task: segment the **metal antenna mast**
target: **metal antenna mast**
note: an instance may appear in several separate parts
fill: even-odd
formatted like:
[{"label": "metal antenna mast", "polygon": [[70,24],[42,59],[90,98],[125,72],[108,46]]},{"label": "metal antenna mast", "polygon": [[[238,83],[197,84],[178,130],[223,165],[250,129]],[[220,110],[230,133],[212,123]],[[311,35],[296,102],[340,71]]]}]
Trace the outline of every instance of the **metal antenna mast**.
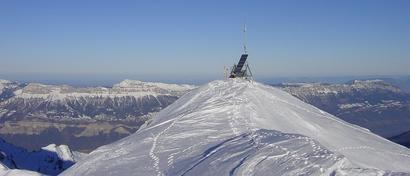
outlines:
[{"label": "metal antenna mast", "polygon": [[241,78],[247,80],[252,80],[252,73],[250,69],[249,65],[247,61],[248,56],[247,51],[247,42],[246,33],[247,29],[246,27],[246,23],[245,23],[243,31],[243,40],[244,38],[243,45],[244,52],[241,56],[239,62],[232,67],[231,72],[229,78]]},{"label": "metal antenna mast", "polygon": [[244,42],[243,40],[243,45],[244,53],[247,54],[247,38],[246,34],[247,30],[246,23],[244,24],[243,33],[243,38]]}]

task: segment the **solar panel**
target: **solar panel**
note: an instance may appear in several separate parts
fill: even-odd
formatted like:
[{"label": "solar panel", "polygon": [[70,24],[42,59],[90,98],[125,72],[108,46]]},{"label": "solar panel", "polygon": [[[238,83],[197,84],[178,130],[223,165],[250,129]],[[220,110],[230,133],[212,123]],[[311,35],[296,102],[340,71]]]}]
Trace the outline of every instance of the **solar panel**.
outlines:
[{"label": "solar panel", "polygon": [[235,74],[240,73],[240,72],[242,69],[245,63],[248,56],[248,54],[242,54],[240,59],[234,71]]}]

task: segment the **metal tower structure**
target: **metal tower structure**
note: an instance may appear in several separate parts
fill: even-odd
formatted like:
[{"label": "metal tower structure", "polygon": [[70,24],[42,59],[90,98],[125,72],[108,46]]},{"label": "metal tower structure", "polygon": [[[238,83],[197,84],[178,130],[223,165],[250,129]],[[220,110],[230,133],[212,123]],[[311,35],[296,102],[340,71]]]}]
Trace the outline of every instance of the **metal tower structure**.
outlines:
[{"label": "metal tower structure", "polygon": [[239,62],[232,67],[231,72],[229,78],[240,78],[248,80],[252,80],[253,78],[253,76],[251,70],[247,61],[248,56],[247,45],[247,38],[246,33],[247,31],[246,24],[244,25],[243,34],[243,46],[244,52],[241,56]]}]

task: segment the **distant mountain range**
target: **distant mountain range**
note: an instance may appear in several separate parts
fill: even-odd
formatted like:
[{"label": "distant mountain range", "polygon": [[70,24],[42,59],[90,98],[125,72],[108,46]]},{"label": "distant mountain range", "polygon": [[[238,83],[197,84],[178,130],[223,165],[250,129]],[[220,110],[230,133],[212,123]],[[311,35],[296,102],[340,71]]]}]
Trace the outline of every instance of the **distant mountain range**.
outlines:
[{"label": "distant mountain range", "polygon": [[[305,104],[281,91],[269,88],[258,83],[252,84],[239,81],[218,81],[212,82],[178,100],[183,95],[197,86],[145,82],[130,80],[125,80],[110,87],[74,87],[66,85],[47,85],[36,83],[24,84],[0,79],[0,136],[10,143],[0,140],[0,175],[36,175],[40,174],[56,175],[80,160],[79,166],[69,170],[66,174],[86,173],[90,162],[99,168],[116,167],[113,163],[101,165],[100,158],[113,157],[117,159],[117,155],[140,158],[139,154],[127,153],[130,148],[136,152],[145,152],[140,156],[151,158],[156,172],[180,172],[170,166],[176,163],[178,167],[186,166],[177,164],[184,155],[170,155],[168,165],[160,160],[165,158],[159,149],[172,147],[168,150],[178,150],[171,145],[181,145],[188,148],[180,152],[190,151],[192,146],[203,145],[211,148],[204,148],[203,155],[217,153],[219,149],[211,147],[203,141],[189,145],[174,143],[174,140],[196,139],[195,135],[206,135],[204,139],[215,140],[225,139],[225,136],[207,135],[216,131],[237,135],[241,131],[248,132],[231,139],[241,142],[237,146],[221,145],[228,152],[241,152],[248,149],[246,144],[261,140],[253,136],[259,136],[270,145],[293,146],[296,153],[301,149],[306,150],[315,158],[317,147],[322,148],[315,139],[331,148],[335,144],[343,146],[335,149],[348,157],[342,160],[343,167],[332,171],[333,166],[340,165],[339,161],[322,160],[328,164],[321,169],[308,165],[299,165],[312,173],[332,172],[339,173],[353,173],[357,170],[344,170],[361,162],[374,162],[367,159],[356,158],[356,153],[349,153],[351,147],[357,145],[344,146],[349,138],[333,130],[340,130],[330,113],[346,121],[366,128],[373,132],[398,143],[410,147],[410,94],[383,80],[356,80],[341,84],[303,83],[285,83],[273,85],[320,109]],[[360,152],[376,151],[375,147],[389,146],[386,141],[370,135],[372,139],[359,146]],[[100,148],[89,156],[87,161],[80,162],[85,154],[71,151],[68,146],[75,151],[89,152],[100,146],[116,141],[135,132],[145,123],[142,131],[123,140]],[[185,119],[183,123],[172,123],[171,127],[189,129],[173,131],[166,128],[160,132],[155,130],[165,125],[160,122],[168,118]],[[242,164],[228,162],[232,167],[231,173],[240,173],[243,162],[245,166],[249,156],[258,155],[250,150],[246,157],[239,154]],[[122,169],[133,169],[141,167],[143,172],[152,173],[148,166],[152,163],[137,159],[133,164],[138,163],[135,168],[127,167]],[[343,137],[345,141],[335,141],[331,137],[324,139],[322,133],[325,128],[327,133]],[[345,132],[361,131],[360,136],[369,133],[364,129],[350,124],[344,126],[355,130],[345,130]],[[169,105],[173,104],[177,99],[178,103],[159,115],[158,119],[150,118],[155,114]],[[123,147],[127,145],[145,145],[152,142],[151,148]],[[293,162],[293,156],[277,155],[284,161]],[[202,171],[198,164],[185,172]],[[147,140],[135,140],[140,134],[146,132]],[[274,163],[268,163],[285,173],[289,171]],[[203,160],[220,161],[218,154]],[[274,129],[280,131],[254,131],[258,128]],[[296,131],[302,135],[317,136],[313,139],[303,136],[295,136]],[[266,147],[264,143],[254,143],[255,147]],[[326,158],[332,155],[325,152],[319,155]],[[222,114],[218,111],[218,116],[213,116],[215,110],[222,110]],[[190,130],[199,130],[198,133],[185,133]],[[278,136],[273,141],[266,136]],[[383,156],[389,153],[374,152]],[[244,106],[251,102],[256,104],[252,106]],[[186,136],[173,135],[178,132]],[[372,173],[377,170],[361,171]],[[295,145],[294,140],[303,145]],[[103,173],[103,169],[95,172]],[[22,146],[28,150],[13,145]],[[198,162],[203,162],[201,157]],[[266,114],[274,114],[273,117]],[[155,165],[158,159],[159,165]]]},{"label": "distant mountain range", "polygon": [[177,100],[182,95],[196,86],[145,82],[130,80],[125,80],[109,88],[105,87],[97,87],[77,88],[66,85],[47,85],[36,83],[21,84],[16,82],[0,80],[0,136],[12,143],[30,149],[37,149],[50,143],[62,144],[66,144],[75,150],[88,152],[95,148],[104,144],[112,142],[128,135],[134,132],[148,119],[155,113]]},{"label": "distant mountain range", "polygon": [[[382,80],[356,80],[343,84],[331,84],[309,83],[286,83],[273,85],[286,91],[302,100],[334,115],[346,121],[366,128],[377,134],[409,147],[410,139],[410,114],[410,94],[393,85]],[[401,135],[401,137],[396,136]]]},{"label": "distant mountain range", "polygon": [[343,84],[353,80],[382,80],[385,82],[395,86],[408,93],[410,93],[410,75],[398,75],[394,76],[390,75],[381,75],[379,76],[340,76],[318,77],[278,77],[266,78],[262,79],[262,81],[268,84],[272,84],[291,83],[317,83],[338,84]]},{"label": "distant mountain range", "polygon": [[[66,85],[47,85],[35,83],[24,84],[12,81],[0,80],[0,136],[10,143],[30,149],[38,149],[51,143],[66,144],[76,151],[89,152],[99,146],[110,143],[133,133],[147,120],[154,114],[172,103],[185,93],[197,87],[190,85],[183,85],[145,82],[130,80],[125,80],[110,87],[74,87]],[[375,133],[409,147],[410,137],[410,94],[384,80],[356,80],[341,84],[305,83],[287,83],[273,85],[279,87],[302,100],[349,122],[369,129]]]}]

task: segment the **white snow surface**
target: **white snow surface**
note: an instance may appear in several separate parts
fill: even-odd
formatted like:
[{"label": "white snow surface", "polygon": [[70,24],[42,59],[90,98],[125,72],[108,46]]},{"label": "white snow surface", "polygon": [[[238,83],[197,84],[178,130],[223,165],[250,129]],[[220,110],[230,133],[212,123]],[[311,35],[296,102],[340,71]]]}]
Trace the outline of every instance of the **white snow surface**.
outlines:
[{"label": "white snow surface", "polygon": [[[45,173],[55,175],[59,173],[63,170],[71,166],[75,162],[82,159],[86,155],[78,152],[72,153],[68,146],[64,145],[59,145],[51,144],[47,146],[42,148],[42,150],[30,151],[20,147],[15,146],[4,141],[0,139],[0,176],[23,175],[43,175],[40,173]],[[56,160],[61,160],[61,164],[59,161]],[[38,171],[40,172],[33,172]]]},{"label": "white snow surface", "polygon": [[75,160],[72,152],[68,146],[66,145],[61,145],[57,146],[56,144],[49,144],[48,146],[44,147],[41,148],[44,150],[46,150],[57,154],[60,159],[66,161],[71,161],[75,162]]},{"label": "white snow surface", "polygon": [[16,169],[9,169],[6,167],[0,164],[0,176],[42,176],[42,174],[35,172],[26,170]]},{"label": "white snow surface", "polygon": [[363,128],[345,122],[334,116],[305,103],[285,92],[276,88],[255,82],[250,82],[238,79],[231,79],[222,81],[214,81],[192,91],[186,94],[162,111],[147,124],[134,134],[114,143],[98,148],[66,171],[61,175],[366,175],[403,174],[410,173],[410,150],[376,135]]},{"label": "white snow surface", "polygon": [[0,161],[0,176],[43,176],[40,173],[26,170],[16,169],[9,169],[7,166],[3,165]]}]

